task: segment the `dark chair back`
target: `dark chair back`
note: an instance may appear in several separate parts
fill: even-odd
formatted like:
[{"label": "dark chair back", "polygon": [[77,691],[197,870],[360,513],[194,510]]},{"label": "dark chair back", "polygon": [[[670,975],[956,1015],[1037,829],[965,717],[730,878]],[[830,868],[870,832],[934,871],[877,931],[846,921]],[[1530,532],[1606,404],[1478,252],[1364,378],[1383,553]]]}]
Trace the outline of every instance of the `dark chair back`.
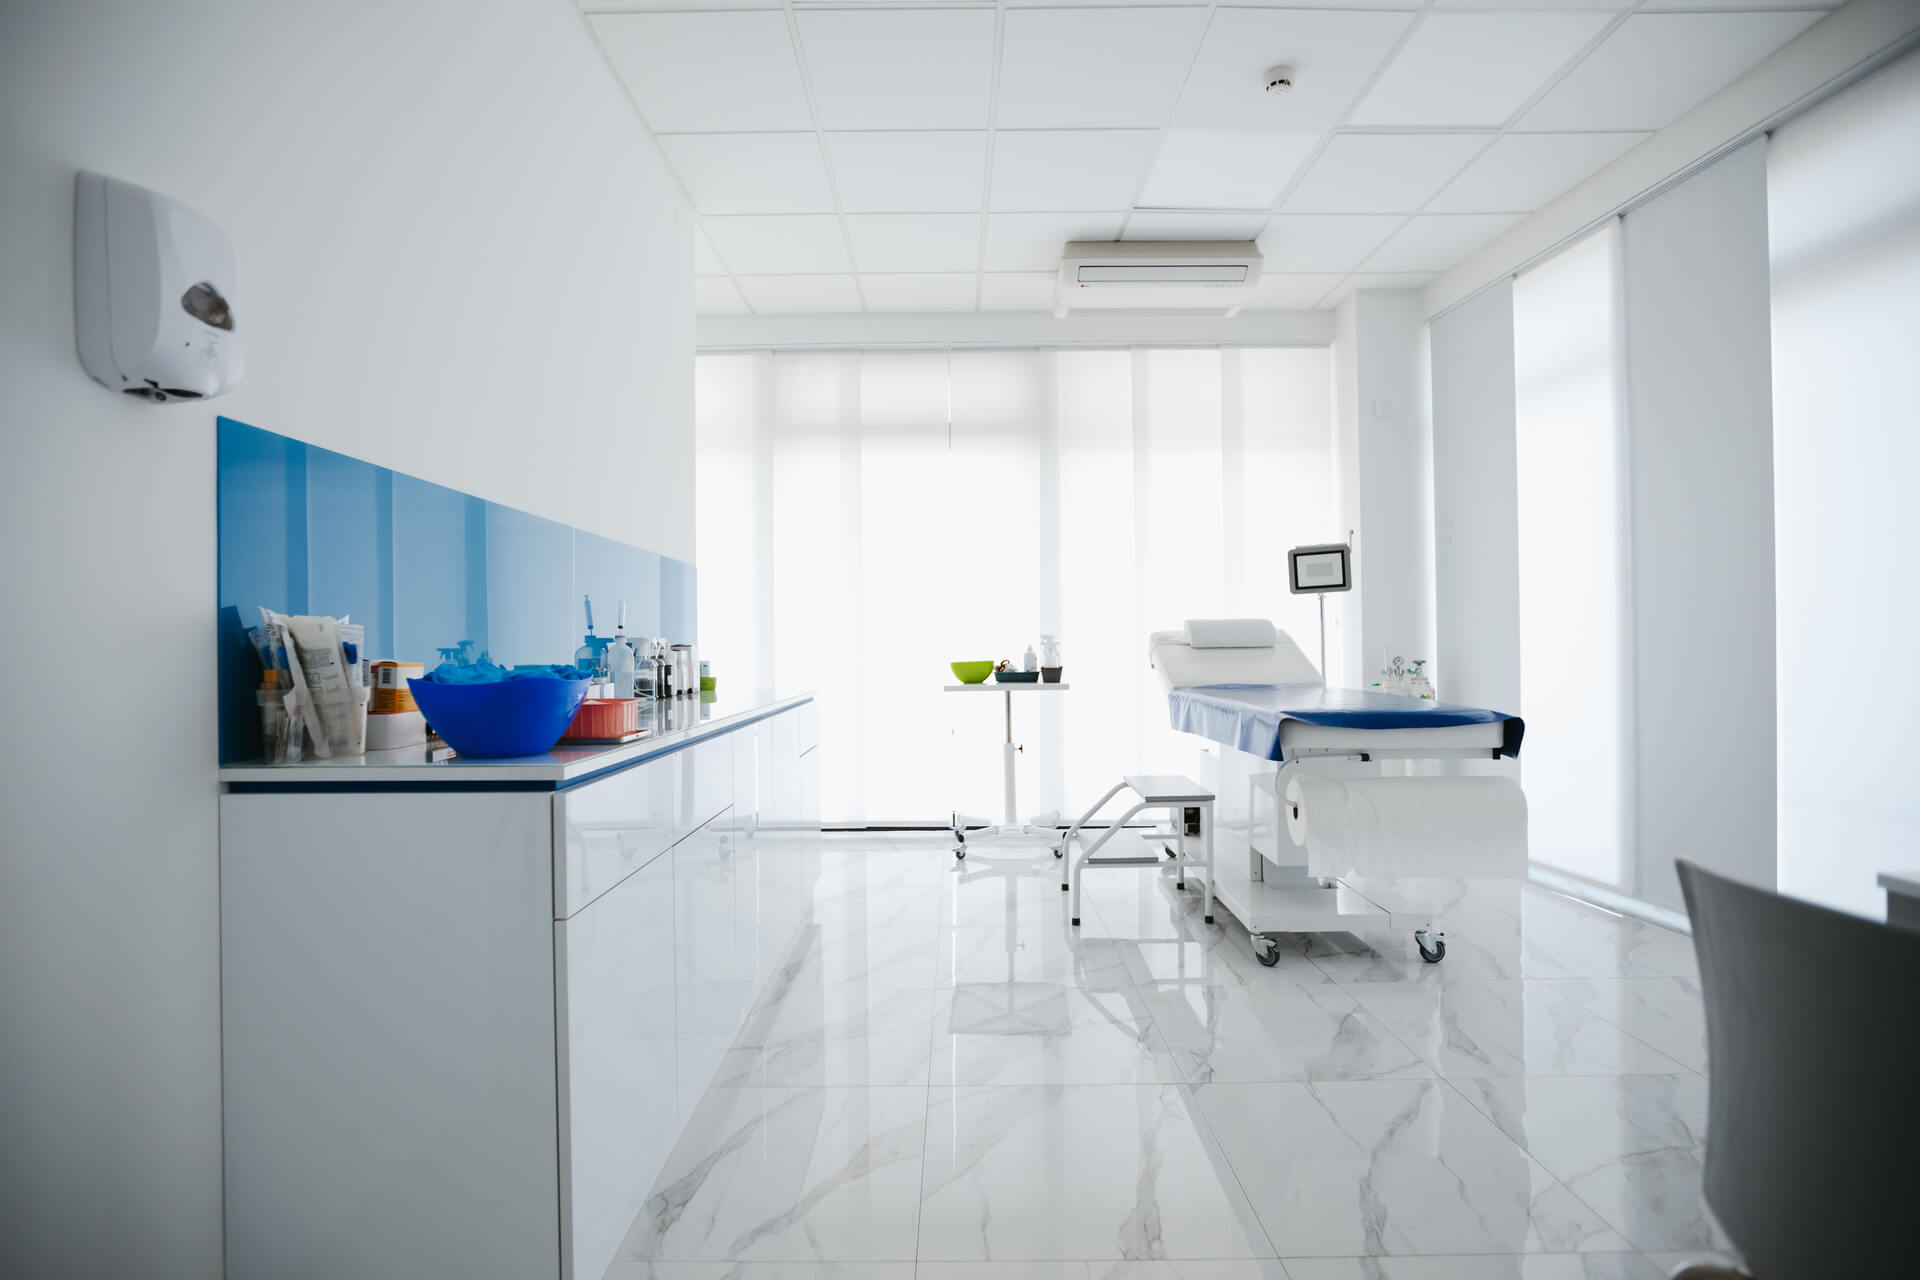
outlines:
[{"label": "dark chair back", "polygon": [[1710,1098],[1704,1183],[1706,1199],[1757,1280],[1801,1280],[1920,1274],[1920,935],[1728,880],[1682,860],[1678,865],[1700,967],[1710,1054]]}]

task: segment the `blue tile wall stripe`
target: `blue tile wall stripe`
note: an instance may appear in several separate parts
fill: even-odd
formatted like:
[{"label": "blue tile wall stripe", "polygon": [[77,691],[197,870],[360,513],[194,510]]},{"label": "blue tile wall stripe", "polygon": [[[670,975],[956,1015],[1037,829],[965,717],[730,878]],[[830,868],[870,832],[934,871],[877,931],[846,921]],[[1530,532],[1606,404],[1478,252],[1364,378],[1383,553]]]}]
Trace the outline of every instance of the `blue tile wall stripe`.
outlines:
[{"label": "blue tile wall stripe", "polygon": [[346,614],[366,626],[371,657],[435,663],[438,649],[469,640],[501,663],[569,661],[584,629],[580,596],[592,595],[599,632],[611,633],[621,599],[629,604],[630,634],[695,640],[694,566],[225,418],[218,419],[217,525],[218,529],[220,760],[226,763],[258,758],[257,666],[245,635],[263,605],[284,612]]}]

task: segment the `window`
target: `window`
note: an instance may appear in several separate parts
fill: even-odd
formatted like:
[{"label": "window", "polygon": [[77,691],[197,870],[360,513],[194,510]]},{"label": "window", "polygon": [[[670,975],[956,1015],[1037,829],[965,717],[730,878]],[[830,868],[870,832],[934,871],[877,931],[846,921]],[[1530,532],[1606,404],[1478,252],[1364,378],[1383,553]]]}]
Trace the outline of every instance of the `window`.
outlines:
[{"label": "window", "polygon": [[1315,601],[1287,593],[1287,548],[1335,539],[1328,351],[1317,348],[703,355],[697,373],[701,649],[727,688],[813,688],[822,692],[822,805],[827,822],[943,821],[953,808],[1000,819],[1002,701],[942,694],[952,660],[1019,658],[1042,632],[1060,636],[1070,693],[1015,701],[1020,816],[1082,808],[1125,772],[1195,768],[1192,746],[1173,735],[1145,651],[1146,633],[1198,616],[1270,616],[1312,653],[1318,645]]}]

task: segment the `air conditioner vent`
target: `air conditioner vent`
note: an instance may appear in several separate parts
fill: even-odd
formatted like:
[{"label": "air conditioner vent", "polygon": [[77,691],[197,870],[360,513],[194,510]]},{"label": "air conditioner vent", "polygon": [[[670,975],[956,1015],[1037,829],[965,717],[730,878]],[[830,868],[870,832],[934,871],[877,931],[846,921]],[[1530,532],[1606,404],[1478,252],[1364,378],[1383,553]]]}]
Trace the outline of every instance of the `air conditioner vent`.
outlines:
[{"label": "air conditioner vent", "polygon": [[1261,271],[1261,254],[1253,242],[1073,242],[1066,245],[1056,283],[1055,316],[1116,315],[1226,318],[1235,314],[1250,297]]}]

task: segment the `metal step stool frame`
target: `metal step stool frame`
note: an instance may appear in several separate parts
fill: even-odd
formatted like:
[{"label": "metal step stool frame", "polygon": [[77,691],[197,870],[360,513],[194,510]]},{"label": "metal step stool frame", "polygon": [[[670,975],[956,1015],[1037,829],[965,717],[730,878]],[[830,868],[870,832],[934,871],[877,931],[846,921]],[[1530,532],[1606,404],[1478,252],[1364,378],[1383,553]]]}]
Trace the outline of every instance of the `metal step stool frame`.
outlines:
[{"label": "metal step stool frame", "polygon": [[[1063,859],[1062,891],[1071,891],[1071,924],[1080,926],[1081,886],[1084,868],[1108,866],[1164,866],[1168,861],[1157,855],[1100,858],[1094,855],[1137,815],[1146,810],[1159,809],[1167,811],[1175,842],[1172,861],[1178,872],[1177,888],[1184,888],[1188,867],[1198,865],[1204,870],[1204,921],[1213,924],[1214,854],[1214,794],[1185,777],[1176,775],[1127,775],[1069,827],[1054,853]],[[1083,829],[1122,791],[1131,791],[1140,799],[1121,816],[1108,823],[1097,839],[1071,858],[1066,856]],[[1189,825],[1197,825],[1201,852],[1197,861],[1189,854]]]}]

